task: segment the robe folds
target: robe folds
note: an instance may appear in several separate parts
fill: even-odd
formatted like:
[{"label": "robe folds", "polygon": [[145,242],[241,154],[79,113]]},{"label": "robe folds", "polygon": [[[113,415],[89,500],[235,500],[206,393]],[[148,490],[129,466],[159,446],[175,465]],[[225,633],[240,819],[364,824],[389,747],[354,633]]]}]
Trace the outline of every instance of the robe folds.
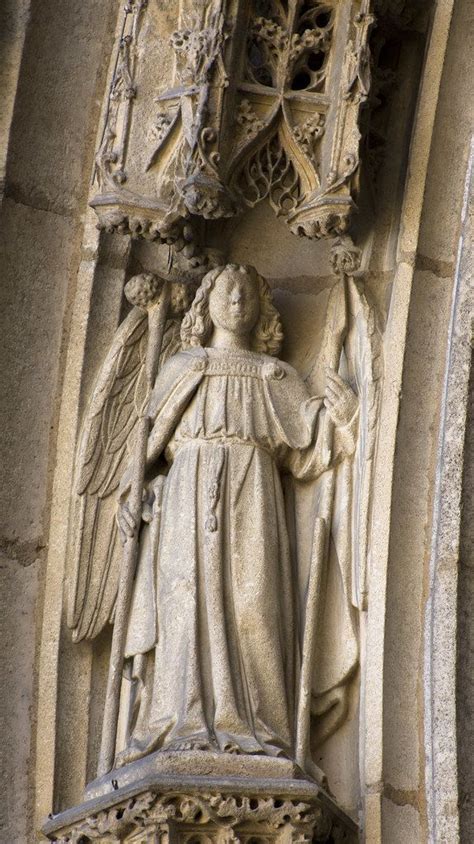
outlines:
[{"label": "robe folds", "polygon": [[[158,377],[148,408],[153,423],[148,450],[150,462],[163,455],[169,467],[163,486],[159,525],[143,526],[137,587],[148,592],[148,612],[134,595],[127,648],[127,655],[154,650],[154,674],[146,718],[131,740],[149,749],[191,747],[293,757],[300,654],[297,605],[297,578],[290,552],[281,474],[287,472],[301,480],[316,478],[354,447],[351,430],[339,431],[330,456],[325,451],[321,434],[325,413],[321,398],[310,397],[301,378],[291,366],[268,356],[251,352],[196,348],[170,358]],[[149,612],[146,626],[136,616]]]}]

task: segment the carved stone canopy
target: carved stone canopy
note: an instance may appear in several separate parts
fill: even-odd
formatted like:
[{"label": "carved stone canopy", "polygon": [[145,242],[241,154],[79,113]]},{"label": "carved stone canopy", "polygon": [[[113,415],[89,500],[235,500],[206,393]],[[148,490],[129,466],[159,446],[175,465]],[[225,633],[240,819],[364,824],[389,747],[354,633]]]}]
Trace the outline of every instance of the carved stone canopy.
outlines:
[{"label": "carved stone canopy", "polygon": [[359,161],[359,115],[371,83],[367,36],[371,23],[370,0],[185,0],[160,5],[154,0],[129,0],[125,9],[101,141],[97,155],[96,182],[99,190],[91,202],[103,227],[153,238],[167,237],[177,222],[192,215],[206,219],[226,218],[265,199],[295,234],[317,238],[346,232],[354,206]]}]

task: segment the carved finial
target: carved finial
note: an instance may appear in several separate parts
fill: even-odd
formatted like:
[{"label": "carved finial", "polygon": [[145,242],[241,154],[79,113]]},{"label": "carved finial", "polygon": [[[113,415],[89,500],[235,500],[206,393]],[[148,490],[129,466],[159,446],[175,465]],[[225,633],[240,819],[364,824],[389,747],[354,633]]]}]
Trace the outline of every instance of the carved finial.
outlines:
[{"label": "carved finial", "polygon": [[197,173],[188,178],[183,184],[181,190],[186,207],[190,213],[208,219],[217,219],[231,216],[236,213],[237,207],[230,194],[225,188],[222,183],[201,173]]},{"label": "carved finial", "polygon": [[352,275],[359,270],[361,262],[361,250],[355,246],[350,236],[343,236],[336,239],[331,249],[330,258],[331,265],[335,274],[339,276],[346,275]]},{"label": "carved finial", "polygon": [[[145,310],[155,304],[161,293],[165,280],[151,273],[142,273],[131,278],[125,286],[124,291],[126,297],[130,304]],[[169,316],[173,318],[181,317],[189,307],[196,289],[196,283],[189,283],[173,281],[170,290]]]},{"label": "carved finial", "polygon": [[146,310],[153,304],[161,291],[163,284],[163,280],[156,276],[150,273],[142,273],[131,278],[125,286],[124,291],[126,297],[130,304]]}]

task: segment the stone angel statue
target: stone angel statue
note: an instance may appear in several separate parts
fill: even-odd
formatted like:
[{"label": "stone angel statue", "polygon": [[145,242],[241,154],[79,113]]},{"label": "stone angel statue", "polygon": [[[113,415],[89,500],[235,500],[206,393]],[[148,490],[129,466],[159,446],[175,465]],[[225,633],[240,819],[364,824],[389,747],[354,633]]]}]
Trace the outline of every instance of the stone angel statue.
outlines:
[{"label": "stone angel statue", "polygon": [[[337,317],[344,327],[328,331],[324,392],[313,396],[298,371],[278,358],[283,340],[282,325],[267,282],[250,266],[230,264],[208,271],[179,327],[179,306],[162,326],[158,374],[147,397],[143,388],[147,317],[137,306],[118,330],[87,410],[77,458],[77,525],[74,539],[75,563],[70,584],[70,624],[77,640],[95,637],[108,621],[117,624],[121,548],[135,542],[136,554],[118,665],[129,669],[128,696],[121,691],[121,734],[105,767],[125,765],[154,752],[203,752],[264,755],[295,760],[309,775],[313,775],[310,740],[312,700],[318,693],[317,643],[324,609],[324,562],[328,557],[338,471],[357,460],[366,462],[366,435],[361,449],[361,417],[365,418],[364,391],[355,391],[338,371],[347,330],[347,314]],[[303,573],[298,571],[298,520],[292,511],[285,477],[307,486],[333,479],[317,497],[310,564]],[[132,445],[144,401],[148,426],[144,444],[141,500],[138,509],[131,499],[137,458]],[[342,601],[353,602],[347,588]],[[104,730],[110,717],[106,702]]]}]

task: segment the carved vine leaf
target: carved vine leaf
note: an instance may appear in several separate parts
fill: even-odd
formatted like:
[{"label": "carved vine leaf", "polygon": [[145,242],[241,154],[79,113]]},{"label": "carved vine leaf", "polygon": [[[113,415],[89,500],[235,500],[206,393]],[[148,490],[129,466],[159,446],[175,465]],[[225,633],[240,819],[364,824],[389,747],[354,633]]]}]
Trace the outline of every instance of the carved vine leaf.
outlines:
[{"label": "carved vine leaf", "polygon": [[170,822],[176,830],[176,826],[192,829],[199,825],[210,842],[221,840],[222,831],[227,830],[228,840],[240,841],[239,826],[243,825],[247,834],[274,836],[275,832],[284,828],[290,830],[291,840],[295,844],[308,844],[312,841],[326,842],[331,834],[338,834],[337,826],[330,814],[318,801],[304,802],[297,799],[213,793],[187,795],[179,794],[157,795],[149,791],[138,796],[121,801],[113,807],[88,816],[52,840],[59,844],[83,844],[94,841],[115,844],[126,841],[141,841],[140,831],[166,830]]},{"label": "carved vine leaf", "polygon": [[288,32],[275,21],[262,17],[257,17],[253,23],[249,37],[247,52],[247,78],[255,83],[271,87],[276,87],[278,79],[278,70],[282,54],[288,43]]},{"label": "carved vine leaf", "polygon": [[325,115],[321,113],[317,113],[314,117],[309,118],[301,124],[294,127],[293,132],[295,138],[310,160],[314,160],[316,153],[317,143],[324,133],[326,119]]},{"label": "carved vine leaf", "polygon": [[240,128],[239,139],[237,142],[237,147],[256,136],[261,129],[265,126],[265,122],[259,118],[253,109],[248,99],[244,98],[240,102],[237,109],[237,123]]},{"label": "carved vine leaf", "polygon": [[197,85],[201,85],[209,81],[212,69],[216,61],[220,61],[223,69],[222,49],[229,33],[226,31],[224,15],[220,9],[211,9],[207,13],[207,24],[203,29],[199,14],[189,15],[186,19],[184,28],[173,33],[171,37],[171,43],[180,60],[178,64],[178,73],[182,82]]}]

